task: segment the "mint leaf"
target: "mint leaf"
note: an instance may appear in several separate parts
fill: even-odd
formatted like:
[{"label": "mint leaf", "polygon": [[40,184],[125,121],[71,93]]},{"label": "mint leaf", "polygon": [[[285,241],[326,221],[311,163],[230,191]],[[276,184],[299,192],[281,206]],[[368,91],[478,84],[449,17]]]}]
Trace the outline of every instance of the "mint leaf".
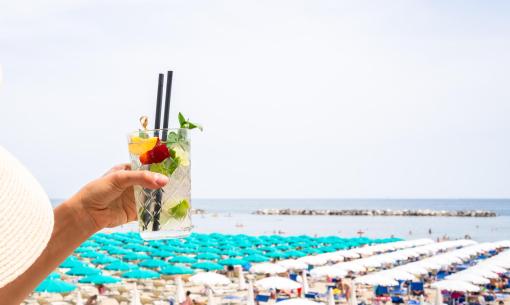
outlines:
[{"label": "mint leaf", "polygon": [[162,162],[158,163],[154,163],[150,165],[150,171],[162,174],[168,176],[172,175],[175,170],[176,170],[180,163],[180,159],[178,157],[174,158],[168,158]]},{"label": "mint leaf", "polygon": [[190,122],[189,119],[185,119],[184,115],[183,114],[179,112],[178,117],[180,125],[181,128],[186,129],[193,129],[197,128],[202,131],[203,129],[200,125]]},{"label": "mint leaf", "polygon": [[188,213],[188,211],[190,207],[188,200],[184,199],[177,204],[177,205],[170,209],[169,214],[173,217],[177,219],[183,219]]}]

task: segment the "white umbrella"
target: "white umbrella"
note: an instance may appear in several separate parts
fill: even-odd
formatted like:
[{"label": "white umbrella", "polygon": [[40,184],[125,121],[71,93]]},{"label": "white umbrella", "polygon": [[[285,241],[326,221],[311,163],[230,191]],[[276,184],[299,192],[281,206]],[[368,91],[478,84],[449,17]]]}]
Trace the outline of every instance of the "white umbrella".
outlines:
[{"label": "white umbrella", "polygon": [[389,270],[382,271],[377,274],[384,276],[387,276],[395,280],[413,281],[416,280],[416,277],[408,272],[403,270],[393,269],[387,269]]},{"label": "white umbrella", "polygon": [[257,264],[253,265],[250,269],[250,272],[254,273],[269,274],[275,274],[282,273],[287,271],[287,268],[284,267],[280,265],[272,263],[259,263],[261,264]]},{"label": "white umbrella", "polygon": [[390,277],[377,275],[366,275],[356,278],[355,281],[357,283],[364,284],[374,286],[378,285],[381,286],[385,286],[389,287],[390,286],[394,286],[398,285],[398,282]]},{"label": "white umbrella", "polygon": [[334,290],[330,288],[329,290],[328,288],[328,292],[327,305],[335,305],[335,301],[333,291]]},{"label": "white umbrella", "polygon": [[207,305],[215,305],[215,303],[212,289],[210,288],[208,288],[207,291]]},{"label": "white umbrella", "polygon": [[246,282],[244,277],[244,273],[242,267],[239,267],[238,270],[239,288],[241,290],[247,289],[246,288]]},{"label": "white umbrella", "polygon": [[247,301],[246,305],[255,305],[254,298],[254,294],[253,283],[250,281],[248,285],[248,290]]},{"label": "white umbrella", "polygon": [[441,289],[437,288],[435,290],[435,294],[434,305],[443,305],[443,300],[442,296]]},{"label": "white umbrella", "polygon": [[475,266],[475,267],[470,268],[463,271],[461,272],[465,273],[474,274],[487,278],[491,279],[495,279],[499,278],[499,275],[487,269],[479,268]]},{"label": "white umbrella", "polygon": [[394,269],[397,269],[405,271],[416,276],[423,275],[425,275],[429,273],[427,269],[419,265],[414,263],[410,263],[410,264],[403,265],[396,268]]},{"label": "white umbrella", "polygon": [[327,276],[335,278],[341,277],[345,277],[346,276],[348,272],[345,270],[337,267],[331,266],[321,266],[323,267],[318,267],[313,269],[310,271],[310,275],[314,277],[322,277]]},{"label": "white umbrella", "polygon": [[366,269],[365,267],[361,265],[356,263],[356,261],[351,261],[353,262],[343,262],[332,265],[333,267],[337,267],[340,269],[346,270],[347,271],[351,271],[357,273],[366,271]]},{"label": "white umbrella", "polygon": [[202,285],[216,286],[217,285],[227,285],[231,283],[231,282],[226,276],[212,272],[202,272],[194,275],[189,278],[189,281],[195,284]]},{"label": "white umbrella", "polygon": [[455,280],[442,280],[444,281],[439,281],[432,284],[431,287],[433,288],[437,288],[441,290],[453,291],[462,292],[477,292],[481,289],[479,287],[463,281]]},{"label": "white umbrella", "polygon": [[500,266],[496,265],[494,265],[489,262],[490,263],[482,263],[475,266],[475,268],[479,268],[484,269],[497,273],[506,273],[507,271],[506,269]]},{"label": "white umbrella", "polygon": [[458,280],[471,283],[477,285],[485,285],[490,283],[490,280],[483,277],[475,274],[463,273],[455,273],[444,278],[447,280]]},{"label": "white umbrella", "polygon": [[302,284],[303,294],[307,294],[309,291],[309,287],[307,277],[306,270],[303,270],[302,275]]},{"label": "white umbrella", "polygon": [[352,283],[352,285],[350,293],[349,305],[358,305],[356,293],[356,284],[354,283]]},{"label": "white umbrella", "polygon": [[292,290],[300,288],[301,286],[298,282],[290,280],[290,279],[282,277],[274,276],[270,277],[269,277],[256,281],[255,285],[263,289],[277,289]]},{"label": "white umbrella", "polygon": [[278,302],[279,305],[324,305],[304,298],[293,298],[295,299],[290,299]]},{"label": "white umbrella", "polygon": [[134,288],[131,292],[131,299],[129,304],[132,305],[142,305],[140,298],[140,294],[137,288],[137,286],[138,285],[134,284]]},{"label": "white umbrella", "polygon": [[316,255],[314,256],[305,256],[298,259],[298,260],[303,262],[309,265],[318,266],[320,266],[325,264],[328,262],[328,258],[324,256]]},{"label": "white umbrella", "polygon": [[185,299],[185,295],[184,288],[181,276],[177,276],[175,280],[176,288],[176,299],[178,304],[182,303]]},{"label": "white umbrella", "polygon": [[304,262],[298,260],[292,259],[288,259],[286,260],[278,261],[277,264],[282,266],[287,269],[298,270],[304,270],[308,268],[308,264],[307,264]]}]

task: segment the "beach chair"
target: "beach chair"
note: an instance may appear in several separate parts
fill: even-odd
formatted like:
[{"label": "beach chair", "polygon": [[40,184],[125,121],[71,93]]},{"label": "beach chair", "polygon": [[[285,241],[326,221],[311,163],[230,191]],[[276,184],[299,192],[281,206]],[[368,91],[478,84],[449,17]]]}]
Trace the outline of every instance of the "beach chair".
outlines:
[{"label": "beach chair", "polygon": [[437,280],[442,280],[449,274],[445,271],[442,270],[438,272],[436,276]]},{"label": "beach chair", "polygon": [[410,305],[420,305],[420,302],[416,300],[411,300],[413,299],[409,300],[407,304]]},{"label": "beach chair", "polygon": [[297,277],[298,275],[294,273],[293,273],[289,275],[289,278],[294,281],[297,281]]},{"label": "beach chair", "polygon": [[286,297],[284,298],[278,298],[276,299],[276,303],[280,302],[281,301],[289,300],[291,298]]},{"label": "beach chair", "polygon": [[266,295],[258,295],[255,297],[255,301],[258,302],[268,302],[270,298],[270,296]]},{"label": "beach chair", "polygon": [[377,297],[382,296],[388,295],[389,294],[388,287],[382,286],[376,286],[375,290],[375,294]]},{"label": "beach chair", "polygon": [[308,292],[310,293],[306,293],[304,296],[305,298],[310,299],[316,300],[319,296],[319,294],[315,292]]},{"label": "beach chair", "polygon": [[391,302],[394,304],[403,304],[404,302],[403,298],[398,296],[391,296]]},{"label": "beach chair", "polygon": [[410,287],[411,294],[416,296],[421,295],[424,293],[424,283],[422,282],[411,282]]}]

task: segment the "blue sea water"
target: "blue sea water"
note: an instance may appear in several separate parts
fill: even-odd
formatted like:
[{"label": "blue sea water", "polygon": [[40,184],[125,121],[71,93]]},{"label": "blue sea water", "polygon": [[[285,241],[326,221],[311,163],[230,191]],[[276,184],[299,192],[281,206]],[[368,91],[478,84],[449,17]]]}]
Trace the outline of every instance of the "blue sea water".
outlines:
[{"label": "blue sea water", "polygon": [[[193,216],[195,231],[204,233],[217,232],[232,234],[272,234],[277,233],[289,235],[303,234],[324,236],[329,235],[335,235],[347,237],[357,236],[359,231],[369,237],[380,238],[393,236],[409,239],[426,237],[435,239],[445,236],[452,238],[462,238],[468,236],[478,241],[493,241],[505,239],[510,239],[510,199],[460,199],[456,200],[448,199],[194,199],[192,203],[194,207],[206,210],[207,214]],[[498,217],[480,218],[438,217],[381,217],[359,216],[268,216],[252,215],[253,211],[265,208],[320,209],[423,209],[446,210],[490,210],[497,213]]]}]

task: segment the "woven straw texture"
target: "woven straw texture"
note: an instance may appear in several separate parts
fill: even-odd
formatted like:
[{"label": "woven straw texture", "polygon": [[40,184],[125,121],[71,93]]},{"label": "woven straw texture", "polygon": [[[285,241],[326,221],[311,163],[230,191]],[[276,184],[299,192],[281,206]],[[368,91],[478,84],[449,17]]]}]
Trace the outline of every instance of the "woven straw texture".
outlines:
[{"label": "woven straw texture", "polygon": [[47,195],[39,183],[21,163],[2,147],[0,145],[0,288],[4,286],[26,271],[40,255],[49,241],[53,227],[53,211]]}]

